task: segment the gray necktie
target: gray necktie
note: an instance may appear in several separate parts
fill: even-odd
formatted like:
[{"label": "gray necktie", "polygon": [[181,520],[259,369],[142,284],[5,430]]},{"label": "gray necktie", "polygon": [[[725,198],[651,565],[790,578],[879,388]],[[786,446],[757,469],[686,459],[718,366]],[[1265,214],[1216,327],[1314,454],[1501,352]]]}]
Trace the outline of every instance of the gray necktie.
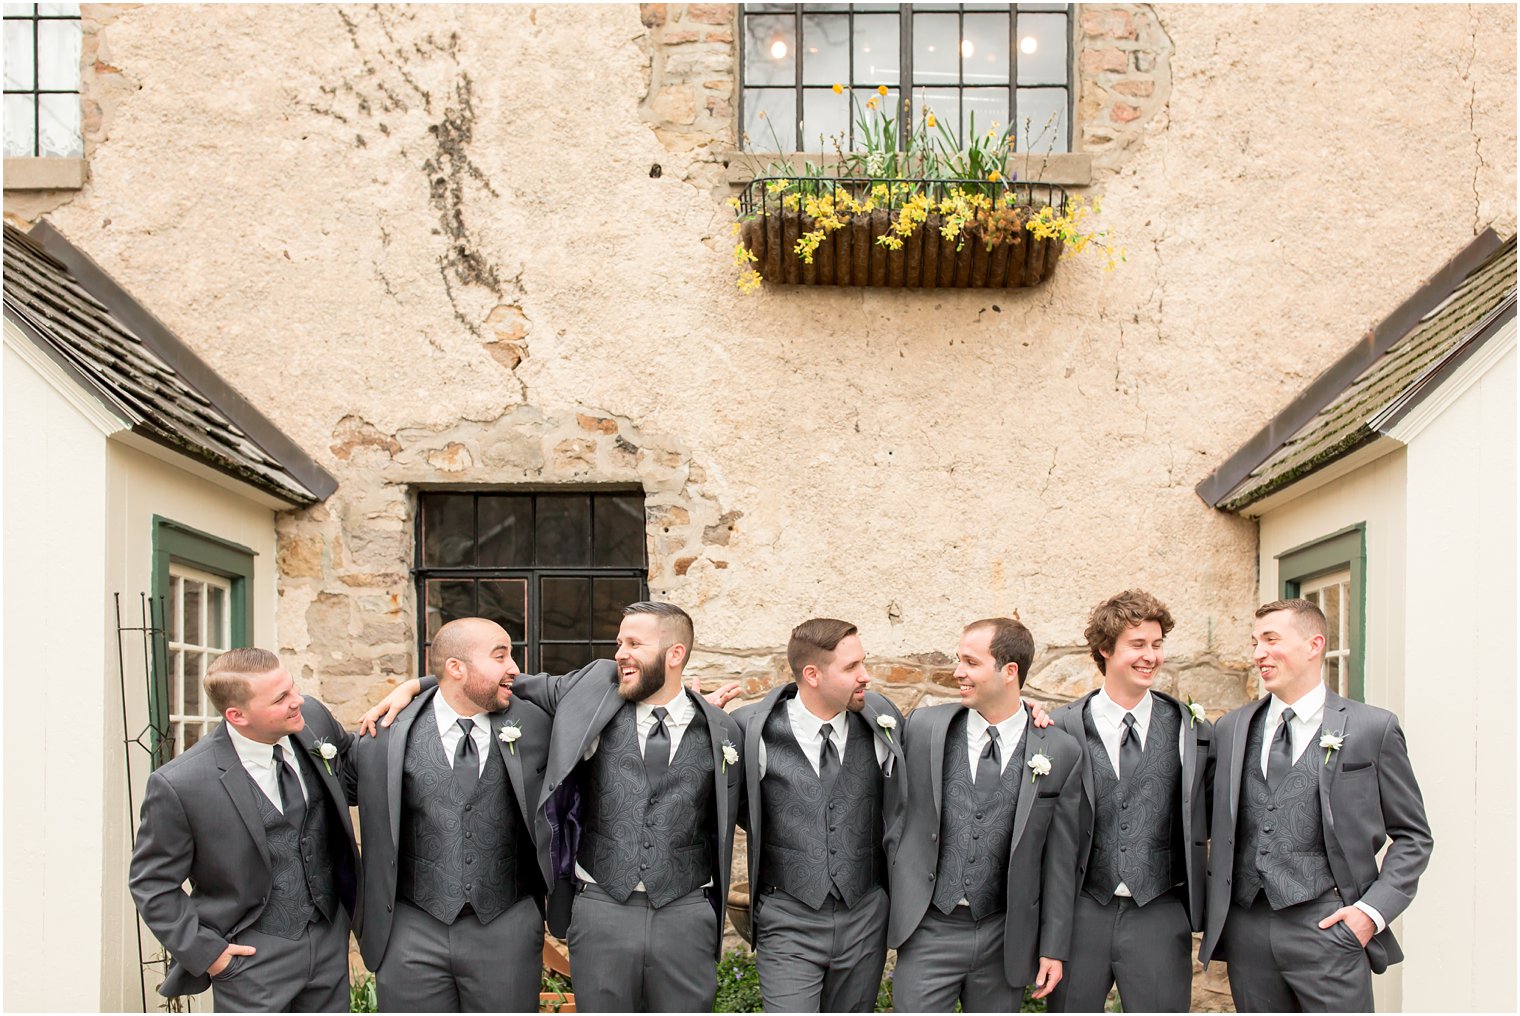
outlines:
[{"label": "gray necktie", "polygon": [[652,712],[655,722],[646,739],[644,758],[647,780],[652,791],[659,787],[668,769],[671,743],[666,721],[668,717],[668,710],[663,707],[655,707]]},{"label": "gray necktie", "polygon": [[819,761],[819,775],[827,798],[839,771],[839,756],[833,740],[834,728],[831,723],[825,723],[819,728],[822,739]]},{"label": "gray necktie", "polygon": [[987,729],[987,744],[979,758],[974,779],[977,796],[981,798],[989,798],[1001,779],[1001,759],[1000,736],[998,728],[990,725]]},{"label": "gray necktie", "polygon": [[456,721],[462,732],[462,734],[454,755],[453,768],[455,781],[466,801],[472,796],[479,777],[479,752],[471,734],[475,725],[474,720],[461,718]]},{"label": "gray necktie", "polygon": [[286,820],[297,829],[301,827],[305,810],[305,801],[297,775],[283,745],[277,744],[274,747],[274,759],[277,769],[282,812]]},{"label": "gray necktie", "polygon": [[1289,707],[1283,711],[1269,750],[1266,780],[1270,790],[1275,792],[1293,765],[1290,731],[1291,722],[1295,716],[1293,709]]},{"label": "gray necktie", "polygon": [[1142,752],[1138,734],[1135,727],[1136,721],[1132,713],[1125,713],[1120,740],[1119,776],[1122,781],[1132,774],[1140,763]]}]

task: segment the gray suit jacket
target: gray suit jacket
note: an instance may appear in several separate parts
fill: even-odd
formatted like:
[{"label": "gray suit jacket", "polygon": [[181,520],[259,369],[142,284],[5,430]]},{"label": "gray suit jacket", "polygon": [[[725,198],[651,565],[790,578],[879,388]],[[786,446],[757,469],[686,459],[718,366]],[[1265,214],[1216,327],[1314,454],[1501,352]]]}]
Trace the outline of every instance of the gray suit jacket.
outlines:
[{"label": "gray suit jacket", "polygon": [[[567,931],[575,894],[572,865],[578,845],[578,795],[573,775],[593,740],[599,736],[625,701],[618,693],[617,666],[610,660],[598,660],[564,676],[533,675],[517,678],[516,693],[553,716],[553,729],[538,807],[538,819],[552,829],[554,876],[549,904],[549,928],[561,938]],[[734,831],[742,779],[742,762],[727,764],[723,752],[725,744],[742,753],[740,729],[734,719],[699,696],[692,696],[712,735],[716,828],[710,831],[712,855],[715,859],[713,905],[718,917],[719,933],[710,945],[715,958],[721,953],[723,923],[730,876]]]},{"label": "gray suit jacket", "polygon": [[[1184,752],[1182,758],[1182,833],[1187,852],[1185,881],[1190,924],[1194,931],[1202,931],[1205,899],[1206,846],[1208,833],[1208,811],[1213,771],[1210,751],[1214,725],[1206,720],[1193,721],[1187,705],[1164,693],[1153,691],[1156,698],[1180,708],[1184,735]],[[1089,700],[1096,694],[1095,690],[1053,712],[1053,721],[1077,740],[1083,754],[1080,768],[1082,795],[1078,818],[1077,871],[1076,888],[1081,891],[1093,842],[1095,815],[1092,762],[1087,750],[1087,738],[1082,716]]]},{"label": "gray suit jacket", "polygon": [[[146,925],[172,956],[160,993],[167,997],[201,993],[211,985],[206,971],[228,944],[260,917],[271,887],[271,869],[264,825],[254,795],[260,792],[247,776],[223,721],[211,734],[149,776],[141,809],[141,819],[129,874],[129,888]],[[333,773],[317,758],[320,787],[307,786],[307,793],[326,796],[340,819],[331,832],[344,838],[336,853],[335,876],[341,902],[353,914],[359,862],[342,781],[344,775],[341,757],[333,760]],[[306,727],[291,738],[298,748],[314,753],[318,737],[339,745],[346,735],[324,706],[309,696],[301,707]],[[188,879],[192,887],[188,896],[182,887]]]},{"label": "gray suit jacket", "polygon": [[[762,787],[762,777],[759,764],[761,736],[765,723],[776,708],[784,708],[797,693],[796,683],[789,683],[774,689],[763,699],[737,710],[733,715],[743,735],[742,750],[744,777],[738,820],[748,834],[748,874],[752,895],[758,882],[759,866],[764,844]],[[902,714],[892,702],[880,694],[868,691],[862,713],[875,735],[887,745],[891,764],[883,767],[883,841],[888,859],[895,854],[903,817],[903,753],[899,733],[904,724]],[[878,723],[878,717],[887,716],[896,726],[891,734]]]},{"label": "gray suit jacket", "polygon": [[[1345,905],[1364,900],[1391,923],[1412,901],[1419,878],[1429,861],[1433,842],[1402,730],[1392,712],[1341,697],[1327,688],[1322,730],[1344,736],[1344,745],[1321,764],[1319,784],[1323,839],[1335,884]],[[1205,931],[1198,959],[1205,965],[1219,955],[1230,909],[1238,807],[1244,767],[1257,762],[1244,758],[1250,720],[1270,702],[1268,696],[1226,714],[1217,723],[1213,748],[1218,768],[1215,783]],[[1373,971],[1380,973],[1404,957],[1389,927],[1374,937],[1366,946]],[[1376,854],[1388,843],[1380,870]],[[1324,756],[1325,750],[1311,744],[1306,750]]]},{"label": "gray suit jacket", "polygon": [[[350,791],[359,808],[364,860],[362,893],[354,924],[363,958],[370,970],[378,969],[390,941],[397,885],[397,847],[401,829],[403,767],[407,742],[415,722],[431,722],[431,698],[437,693],[435,683],[412,701],[389,728],[379,727],[377,737],[354,737],[344,740],[351,774]],[[534,842],[538,879],[549,884],[549,831],[537,806],[551,735],[549,718],[539,709],[518,697],[515,693],[507,709],[490,714],[492,740],[505,764],[514,799]],[[503,724],[516,721],[522,731],[513,751],[499,737]]]},{"label": "gray suit jacket", "polygon": [[[1081,786],[1078,773],[1082,750],[1069,734],[1055,726],[1040,730],[1029,721],[1024,757],[1007,761],[1027,770],[1025,760],[1041,753],[1051,760],[1051,773],[1021,787],[1016,809],[1008,864],[1004,972],[1010,985],[1028,985],[1037,974],[1039,957],[1066,960],[1069,952],[1076,893],[1074,864],[1076,820]],[[895,858],[891,859],[891,905],[888,946],[899,949],[921,922],[931,904],[939,855],[944,765],[949,726],[964,706],[948,704],[918,709],[909,714],[903,730],[907,782],[906,815]]]}]

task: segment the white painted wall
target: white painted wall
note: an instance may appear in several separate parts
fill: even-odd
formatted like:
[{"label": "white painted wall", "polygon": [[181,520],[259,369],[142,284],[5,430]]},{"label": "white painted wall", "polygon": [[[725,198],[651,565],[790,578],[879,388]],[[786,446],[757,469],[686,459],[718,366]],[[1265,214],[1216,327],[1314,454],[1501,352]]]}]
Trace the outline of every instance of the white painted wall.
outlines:
[{"label": "white painted wall", "polygon": [[119,732],[107,728],[110,705],[99,680],[115,659],[106,653],[107,441],[98,407],[96,419],[72,404],[15,347],[8,322],[4,356],[4,691],[4,920],[5,1006],[6,1010],[92,1011],[101,1007],[102,968],[91,955],[103,937],[101,804],[112,758],[119,757]]},{"label": "white painted wall", "polygon": [[[1399,623],[1406,635],[1405,659],[1411,695],[1401,713],[1435,837],[1435,854],[1405,928],[1405,1006],[1411,1010],[1513,1011],[1516,1006],[1516,664],[1516,437],[1514,324],[1510,325],[1507,353],[1495,359],[1449,406],[1410,438],[1408,457],[1407,601]],[[1440,400],[1449,393],[1439,390],[1426,401]]]}]

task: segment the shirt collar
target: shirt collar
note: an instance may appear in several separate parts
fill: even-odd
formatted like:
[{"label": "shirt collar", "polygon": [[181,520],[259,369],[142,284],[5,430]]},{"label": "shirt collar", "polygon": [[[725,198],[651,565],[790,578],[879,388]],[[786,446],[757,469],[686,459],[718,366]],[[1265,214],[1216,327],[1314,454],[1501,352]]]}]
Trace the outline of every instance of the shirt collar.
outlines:
[{"label": "shirt collar", "polygon": [[[1027,722],[1028,712],[1021,702],[1020,708],[1011,716],[996,725],[999,732],[1000,745],[1004,749],[1008,749],[1015,745],[1023,733]],[[986,730],[992,725],[976,710],[968,710],[967,735],[970,742],[974,743],[983,737]]]},{"label": "shirt collar", "polygon": [[[238,755],[243,762],[266,768],[272,767],[274,763],[273,745],[254,740],[244,735],[230,722],[225,725],[230,739]],[[283,746],[293,759],[295,749],[288,734],[276,743]]]},{"label": "shirt collar", "polygon": [[[674,699],[664,705],[668,715],[668,721],[679,726],[689,723],[694,716],[696,708],[684,687]],[[642,722],[652,722],[653,711],[656,706],[647,702],[636,703],[636,720]]]},{"label": "shirt collar", "polygon": [[489,714],[483,711],[467,717],[463,717],[454,710],[440,692],[434,694],[434,714],[440,736],[456,726],[458,720],[462,718],[470,719],[474,721],[477,727],[489,727]]},{"label": "shirt collar", "polygon": [[[1322,721],[1326,698],[1326,687],[1322,680],[1292,705],[1296,720],[1310,727],[1319,726]],[[1274,729],[1279,718],[1288,705],[1274,693],[1269,700],[1267,720],[1267,730]]]},{"label": "shirt collar", "polygon": [[1092,699],[1091,704],[1095,720],[1105,720],[1116,729],[1122,728],[1123,718],[1126,713],[1133,714],[1137,726],[1143,734],[1147,730],[1153,709],[1153,696],[1148,689],[1137,705],[1132,709],[1126,709],[1108,696],[1105,689],[1099,689]]},{"label": "shirt collar", "polygon": [[843,736],[845,726],[843,709],[829,720],[821,719],[812,713],[802,701],[800,695],[794,695],[787,702],[788,716],[795,736],[816,739],[821,738],[821,729],[826,724],[832,726],[836,740]]}]

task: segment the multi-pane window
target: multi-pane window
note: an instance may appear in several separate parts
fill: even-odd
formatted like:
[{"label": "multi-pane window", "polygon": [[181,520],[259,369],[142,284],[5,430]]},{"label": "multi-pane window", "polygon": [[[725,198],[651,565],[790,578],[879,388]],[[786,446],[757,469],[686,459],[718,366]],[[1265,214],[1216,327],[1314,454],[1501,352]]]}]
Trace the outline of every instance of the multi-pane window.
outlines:
[{"label": "multi-pane window", "polygon": [[[1013,124],[1016,149],[1025,153],[1069,151],[1071,103],[1071,16],[1066,4],[748,4],[743,8],[741,42],[743,75],[742,114],[745,148],[757,151],[827,151],[863,147],[854,123],[872,97],[897,115],[900,148],[928,109],[965,144],[974,124],[976,132]],[[905,87],[913,116],[901,116]]]},{"label": "multi-pane window", "polygon": [[9,157],[79,157],[83,155],[79,93],[80,83],[81,27],[79,4],[41,3],[36,4],[8,3],[3,5],[4,100],[4,156]]},{"label": "multi-pane window", "polygon": [[1326,618],[1326,645],[1323,660],[1323,677],[1327,686],[1344,697],[1352,697],[1351,676],[1351,572],[1347,569],[1310,580],[1304,580],[1300,585],[1300,595],[1320,607]]},{"label": "multi-pane window", "polygon": [[537,493],[466,492],[423,492],[420,497],[417,580],[423,667],[427,668],[427,648],[441,625],[459,617],[482,616],[499,622],[513,639],[515,661],[524,672],[566,673],[594,659],[613,657],[623,606],[646,597],[646,563],[643,495],[626,492]]},{"label": "multi-pane window", "polygon": [[222,721],[206,697],[202,681],[208,665],[231,645],[231,584],[229,580],[176,563],[170,564],[168,596],[164,605],[167,634],[168,716],[175,755],[188,749]]}]

